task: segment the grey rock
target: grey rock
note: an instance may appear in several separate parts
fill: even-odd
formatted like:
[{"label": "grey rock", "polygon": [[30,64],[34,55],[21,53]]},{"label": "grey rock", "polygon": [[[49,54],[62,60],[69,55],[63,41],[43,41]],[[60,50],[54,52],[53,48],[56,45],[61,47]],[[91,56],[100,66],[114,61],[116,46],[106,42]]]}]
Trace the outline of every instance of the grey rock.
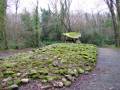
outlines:
[{"label": "grey rock", "polygon": [[74,80],[75,82],[75,77],[74,77],[70,75],[65,75],[66,79],[67,79],[73,82]]},{"label": "grey rock", "polygon": [[15,85],[11,85],[10,88],[12,90],[18,90],[18,85],[14,84]]},{"label": "grey rock", "polygon": [[9,78],[3,79],[3,82],[6,82],[12,80],[12,77],[7,77]]},{"label": "grey rock", "polygon": [[24,83],[28,83],[29,81],[29,79],[25,78],[27,79],[21,79],[21,82]]},{"label": "grey rock", "polygon": [[17,76],[20,76],[21,74],[22,73],[17,73]]},{"label": "grey rock", "polygon": [[44,90],[51,88],[53,86],[47,85],[45,86],[41,86],[41,89]]},{"label": "grey rock", "polygon": [[63,84],[66,86],[70,86],[71,85],[71,81],[69,81],[65,78],[62,78]]},{"label": "grey rock", "polygon": [[53,62],[53,66],[58,67],[62,66],[62,64],[60,60],[56,60]]},{"label": "grey rock", "polygon": [[63,82],[58,81],[54,81],[53,84],[54,87],[60,88],[64,86]]}]

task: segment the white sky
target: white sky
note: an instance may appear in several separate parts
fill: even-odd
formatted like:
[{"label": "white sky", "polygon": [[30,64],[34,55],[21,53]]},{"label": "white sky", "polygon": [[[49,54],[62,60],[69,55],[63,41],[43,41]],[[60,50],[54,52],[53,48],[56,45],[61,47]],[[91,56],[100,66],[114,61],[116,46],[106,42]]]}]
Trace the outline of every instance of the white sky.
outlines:
[{"label": "white sky", "polygon": [[[92,12],[99,12],[97,11],[101,12],[104,11],[108,11],[106,4],[105,5],[104,0],[72,0],[71,11],[81,10],[82,11],[91,13]],[[20,9],[19,7],[19,12],[22,12],[25,7],[29,12],[30,10],[30,13],[33,9],[35,5],[36,1],[37,0],[20,0],[20,6],[19,4]],[[48,6],[49,0],[39,0],[39,6],[42,8],[47,8]],[[12,1],[10,0],[9,4],[8,2],[9,5],[8,10],[11,12],[15,12],[14,4],[10,2]]]}]

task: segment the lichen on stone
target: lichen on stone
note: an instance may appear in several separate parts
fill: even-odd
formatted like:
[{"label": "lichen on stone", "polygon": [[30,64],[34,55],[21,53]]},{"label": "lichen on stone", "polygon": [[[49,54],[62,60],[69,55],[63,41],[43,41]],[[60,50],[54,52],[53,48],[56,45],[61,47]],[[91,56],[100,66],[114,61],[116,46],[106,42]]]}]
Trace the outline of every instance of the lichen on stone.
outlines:
[{"label": "lichen on stone", "polygon": [[[59,44],[55,44],[44,47],[43,48],[35,49],[26,53],[20,53],[13,56],[8,57],[3,60],[0,61],[0,86],[3,87],[2,85],[2,81],[9,77],[12,79],[5,82],[5,87],[8,87],[12,85],[16,85],[20,84],[21,80],[25,78],[26,78],[29,80],[38,80],[44,83],[51,83],[54,81],[64,82],[62,83],[66,85],[64,86],[68,86],[72,83],[71,82],[75,80],[75,77],[79,76],[79,75],[84,73],[87,71],[91,71],[93,67],[94,67],[96,63],[97,53],[97,48],[95,45],[87,44],[83,44],[65,43],[57,43]],[[64,78],[66,79],[63,79]]]}]

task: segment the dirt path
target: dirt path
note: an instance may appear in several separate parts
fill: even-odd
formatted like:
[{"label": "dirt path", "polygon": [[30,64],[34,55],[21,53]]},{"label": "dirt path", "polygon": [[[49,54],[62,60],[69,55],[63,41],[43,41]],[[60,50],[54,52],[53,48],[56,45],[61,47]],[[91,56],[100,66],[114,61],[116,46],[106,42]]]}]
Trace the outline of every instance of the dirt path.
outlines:
[{"label": "dirt path", "polygon": [[70,87],[69,88],[59,89],[62,90],[120,90],[120,50],[111,49],[103,48],[99,50],[99,53],[97,66],[96,68],[91,74],[87,75],[83,75],[83,76],[78,78],[76,82]]},{"label": "dirt path", "polygon": [[[56,89],[59,90],[120,90],[120,50],[114,49],[101,48],[100,50],[99,48],[99,52],[98,61],[97,65],[95,69],[92,73],[88,75],[84,75],[80,77],[75,81],[71,87],[60,89]],[[30,85],[30,86],[34,88],[34,89],[30,89],[28,85],[24,86],[21,88],[19,89],[21,90],[42,90],[38,87],[39,88],[35,88],[36,87],[38,83],[37,84],[33,85],[35,84]],[[14,54],[14,52],[10,53],[12,52],[5,52],[1,53],[0,51],[0,58],[1,56],[5,56],[9,55]]]},{"label": "dirt path", "polygon": [[0,51],[0,59],[5,57],[13,55],[17,53],[24,52],[32,50],[31,48],[27,48],[27,49],[13,50]]}]

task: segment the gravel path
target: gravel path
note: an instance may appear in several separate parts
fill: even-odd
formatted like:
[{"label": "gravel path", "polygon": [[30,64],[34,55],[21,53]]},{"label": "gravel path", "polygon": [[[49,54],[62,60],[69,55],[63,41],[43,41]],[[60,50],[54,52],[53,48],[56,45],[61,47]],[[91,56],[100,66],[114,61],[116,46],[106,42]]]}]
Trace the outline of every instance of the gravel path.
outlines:
[{"label": "gravel path", "polygon": [[78,78],[76,82],[70,87],[69,88],[59,89],[62,90],[120,90],[120,50],[114,49],[101,48],[100,50],[99,48],[99,53],[97,66],[96,68],[91,74],[87,75],[83,75],[83,76]]},{"label": "gravel path", "polygon": [[[91,73],[87,75],[83,75],[76,80],[71,86],[67,88],[57,89],[55,90],[120,90],[120,50],[115,49],[101,48],[100,50],[99,48],[99,53],[97,65],[94,71]],[[38,86],[37,88],[38,84],[39,83],[33,83],[33,84],[22,86],[23,87],[19,89],[21,90],[41,90],[39,85],[39,88]],[[7,52],[7,54],[5,52],[3,53],[0,52],[0,56],[7,55],[9,55],[8,53],[10,52]],[[28,88],[30,87],[34,88],[32,89]]]}]

